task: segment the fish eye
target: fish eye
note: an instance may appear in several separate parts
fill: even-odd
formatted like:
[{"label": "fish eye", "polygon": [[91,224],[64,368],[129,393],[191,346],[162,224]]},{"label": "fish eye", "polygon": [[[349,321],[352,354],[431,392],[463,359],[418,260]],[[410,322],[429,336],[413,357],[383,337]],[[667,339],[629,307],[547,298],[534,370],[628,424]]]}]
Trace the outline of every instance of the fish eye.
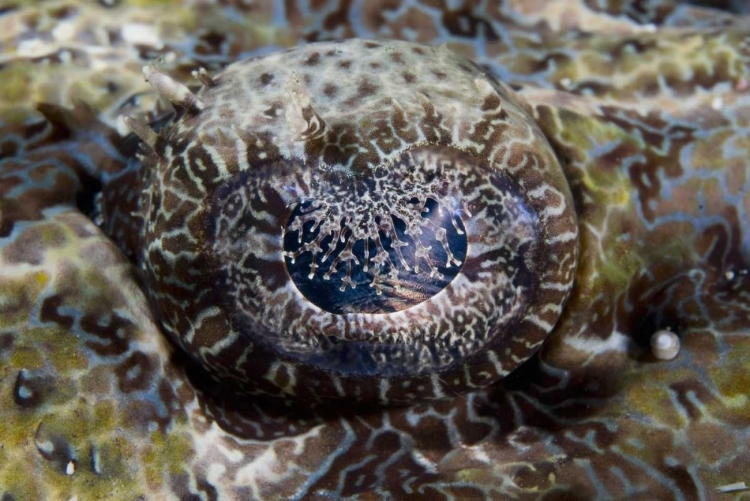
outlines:
[{"label": "fish eye", "polygon": [[[402,42],[376,43],[353,39],[342,43],[318,43],[231,65],[215,78],[201,72],[202,89],[197,94],[150,67],[144,71],[151,85],[186,111],[157,133],[131,118],[127,123],[145,142],[144,188],[139,210],[143,218],[141,263],[164,329],[209,375],[241,392],[319,401],[338,399],[396,404],[443,397],[494,383],[532,355],[555,325],[571,289],[577,261],[577,223],[570,192],[553,151],[511,90],[449,51]],[[375,75],[369,67],[386,58],[394,63]]]}]

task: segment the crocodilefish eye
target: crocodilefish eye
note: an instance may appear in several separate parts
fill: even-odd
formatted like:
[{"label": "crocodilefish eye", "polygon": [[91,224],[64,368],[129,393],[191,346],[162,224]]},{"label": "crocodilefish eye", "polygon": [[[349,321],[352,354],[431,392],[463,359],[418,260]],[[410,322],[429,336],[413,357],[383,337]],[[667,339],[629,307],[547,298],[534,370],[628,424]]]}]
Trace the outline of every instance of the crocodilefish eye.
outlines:
[{"label": "crocodilefish eye", "polygon": [[317,43],[233,64],[216,77],[196,73],[203,85],[196,94],[153,68],[143,69],[150,83],[181,110],[158,133],[133,118],[126,123],[144,141],[139,259],[164,330],[214,378],[248,394],[263,394],[317,401],[339,399],[386,404],[440,398],[498,381],[534,353],[556,323],[573,283],[577,257],[577,222],[568,185],[550,145],[511,90],[444,47],[433,48],[410,43],[351,40],[334,43]]}]

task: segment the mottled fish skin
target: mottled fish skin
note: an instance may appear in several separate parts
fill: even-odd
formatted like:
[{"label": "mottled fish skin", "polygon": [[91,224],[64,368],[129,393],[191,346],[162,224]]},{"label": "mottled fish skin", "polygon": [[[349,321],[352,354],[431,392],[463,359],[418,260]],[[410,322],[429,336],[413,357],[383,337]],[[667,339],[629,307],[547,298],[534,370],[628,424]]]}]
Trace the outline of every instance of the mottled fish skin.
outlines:
[{"label": "mottled fish skin", "polygon": [[[0,258],[0,492],[8,499],[567,499],[733,499],[718,487],[749,481],[750,298],[748,213],[750,209],[748,21],[741,16],[667,2],[597,3],[551,2],[532,7],[526,2],[434,7],[416,2],[328,3],[313,7],[304,2],[223,5],[195,2],[143,7],[124,2],[110,9],[86,2],[49,2],[36,7],[9,7],[0,17]],[[198,65],[214,74],[233,60],[307,42],[356,37],[439,43],[474,61],[513,89],[550,142],[570,186],[579,222],[579,261],[575,285],[559,322],[539,353],[498,384],[454,398],[392,409],[346,407],[318,410],[289,401],[279,404],[224,399],[162,335],[136,267],[92,220],[100,221],[92,195],[135,161],[136,141],[121,139],[123,114],[153,119],[168,110],[142,80],[141,66],[162,55],[161,71],[185,83]],[[672,361],[657,361],[649,350],[649,337],[660,329],[672,329],[681,340],[681,352]]]},{"label": "mottled fish skin", "polygon": [[128,117],[128,124],[144,138],[143,168],[133,168],[139,180],[131,189],[143,194],[130,222],[109,215],[110,207],[119,208],[125,174],[104,184],[102,209],[105,230],[116,235],[123,224],[140,237],[133,248],[165,332],[215,378],[247,395],[269,395],[317,402],[345,399],[350,403],[407,404],[485,387],[505,376],[536,351],[561,314],[575,277],[578,229],[568,183],[546,138],[509,89],[448,49],[404,42],[353,39],[314,43],[230,65],[195,94],[147,66],[148,81],[186,109],[157,133]]}]

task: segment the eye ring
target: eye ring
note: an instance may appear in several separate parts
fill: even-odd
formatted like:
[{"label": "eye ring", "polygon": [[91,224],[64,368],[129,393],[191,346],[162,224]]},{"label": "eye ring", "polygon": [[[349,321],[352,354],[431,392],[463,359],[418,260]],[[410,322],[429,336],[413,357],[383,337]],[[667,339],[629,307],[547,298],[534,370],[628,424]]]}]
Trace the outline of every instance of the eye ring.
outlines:
[{"label": "eye ring", "polygon": [[[402,42],[351,41],[314,44],[230,66],[196,95],[167,77],[147,69],[150,83],[188,111],[155,137],[146,130],[139,133],[149,143],[152,172],[140,206],[144,217],[142,262],[162,324],[169,335],[214,377],[245,393],[288,396],[317,401],[342,398],[387,404],[437,398],[494,383],[534,353],[556,322],[572,286],[577,257],[577,223],[568,186],[549,144],[510,90],[446,50]],[[386,59],[393,63],[391,73],[373,77],[366,65]],[[419,77],[408,86],[397,80],[406,67]]]}]

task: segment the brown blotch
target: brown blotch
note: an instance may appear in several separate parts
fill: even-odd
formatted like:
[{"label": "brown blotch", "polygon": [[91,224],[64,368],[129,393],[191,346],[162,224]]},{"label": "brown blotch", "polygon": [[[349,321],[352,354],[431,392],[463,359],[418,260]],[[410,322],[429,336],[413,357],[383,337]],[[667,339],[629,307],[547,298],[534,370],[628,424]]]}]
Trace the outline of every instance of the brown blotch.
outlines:
[{"label": "brown blotch", "polygon": [[554,68],[562,68],[570,63],[570,59],[566,54],[552,52],[547,54],[546,56],[537,61],[530,60],[529,63],[530,68],[529,69],[530,72],[539,72],[541,73],[546,72]]},{"label": "brown blotch", "polygon": [[321,60],[320,54],[317,52],[315,52],[309,56],[303,63],[306,66],[315,66],[319,64]]},{"label": "brown blotch", "polygon": [[[9,172],[12,168],[9,166],[10,162],[6,162],[3,166],[7,177],[0,179],[0,196],[4,195],[9,192],[16,187],[24,184],[24,180],[19,176],[9,176]],[[4,204],[10,203],[8,199],[4,200]],[[4,211],[0,211],[0,216],[1,218]]]},{"label": "brown blotch", "polygon": [[227,323],[226,319],[223,314],[206,317],[201,323],[200,328],[196,328],[190,347],[191,351],[198,352],[203,347],[211,347],[225,340],[227,333],[230,328]]},{"label": "brown blotch", "polygon": [[199,36],[195,49],[196,53],[209,55],[210,54],[214,54],[221,51],[221,45],[226,41],[226,37],[224,34],[214,31],[210,31]]},{"label": "brown blotch", "polygon": [[486,40],[492,41],[500,39],[492,24],[485,19],[476,15],[472,10],[474,8],[467,5],[453,11],[447,10],[443,12],[443,25],[452,34],[471,39],[476,39],[479,35],[480,31],[482,31]]},{"label": "brown blotch", "polygon": [[324,30],[331,32],[335,31],[338,27],[343,26],[349,28],[348,24],[349,24],[348,14],[349,8],[349,2],[339,2],[338,9],[329,14],[324,20],[323,25]]},{"label": "brown blotch", "polygon": [[76,8],[69,6],[61,6],[61,7],[50,10],[49,13],[53,18],[60,20],[68,18],[76,14],[77,10]]},{"label": "brown blotch", "polygon": [[693,380],[687,380],[674,383],[668,387],[674,392],[676,397],[676,401],[686,412],[692,420],[699,420],[703,414],[699,402],[706,406],[716,400],[700,381]]},{"label": "brown blotch", "polygon": [[551,485],[550,477],[555,473],[555,466],[551,463],[537,463],[533,467],[524,465],[519,468],[513,477],[513,482],[518,486],[524,489],[538,489],[543,490],[548,489]]},{"label": "brown blotch", "polygon": [[358,97],[366,97],[375,94],[379,89],[379,87],[368,80],[364,80],[359,84],[358,91]]},{"label": "brown blotch", "polygon": [[351,67],[352,60],[343,60],[337,63],[337,64],[339,67],[347,69]]},{"label": "brown blotch", "polygon": [[40,320],[43,322],[52,322],[68,330],[72,327],[74,320],[73,316],[62,314],[57,311],[62,305],[63,299],[61,295],[56,295],[47,298],[43,301],[41,309]]},{"label": "brown blotch", "polygon": [[39,265],[43,263],[45,251],[50,249],[63,247],[67,240],[63,229],[58,226],[51,224],[41,224],[27,229],[10,245],[5,248],[2,254],[5,259],[10,263],[27,263],[33,265]]},{"label": "brown blotch", "polygon": [[41,134],[47,130],[48,122],[46,121],[41,121],[35,123],[28,126],[23,129],[23,138],[28,141]]},{"label": "brown blotch", "polygon": [[269,118],[275,118],[279,115],[277,115],[277,111],[282,109],[282,107],[281,103],[275,103],[270,107],[263,111],[263,115]]},{"label": "brown blotch", "polygon": [[406,82],[410,84],[415,82],[416,78],[416,77],[413,73],[409,72],[403,72],[402,75],[405,81]]},{"label": "brown blotch", "polygon": [[[722,224],[714,224],[704,229],[696,238],[694,242],[695,250],[709,263],[719,267],[723,267],[726,253],[731,247],[733,236],[728,232],[726,227]],[[738,228],[740,224],[737,224],[738,217],[734,214],[725,219],[736,223],[737,225],[732,228]]]},{"label": "brown blotch", "polygon": [[[492,94],[487,95],[483,101],[481,109],[483,111],[488,111],[497,109],[501,107],[501,102],[500,97],[496,94],[492,93]],[[498,118],[505,118],[506,115],[503,109],[500,113],[504,115]]]},{"label": "brown blotch", "polygon": [[102,340],[101,342],[90,340],[86,341],[86,347],[101,356],[106,356],[119,355],[127,351],[128,345],[128,339],[131,339],[133,325],[130,321],[115,314],[105,316],[100,314],[86,314],[81,318],[80,325],[85,332],[94,336]]},{"label": "brown blotch", "polygon": [[158,394],[161,401],[167,409],[171,411],[169,414],[173,414],[173,412],[180,409],[180,401],[174,389],[167,379],[160,379],[158,386]]},{"label": "brown blotch", "polygon": [[8,158],[16,155],[18,148],[18,144],[10,140],[7,140],[0,145],[0,159]]},{"label": "brown blotch", "polygon": [[323,88],[323,94],[328,97],[334,97],[338,92],[338,87],[335,85],[331,83],[326,83]]},{"label": "brown blotch", "polygon": [[[200,199],[205,189],[204,180],[213,178],[218,175],[218,168],[212,156],[200,145],[193,145],[187,152],[186,157],[189,168],[173,173],[173,181],[179,181],[178,188],[184,190],[190,198],[196,199]],[[190,174],[195,174],[195,177],[191,177]]]},{"label": "brown blotch", "polygon": [[293,375],[287,365],[281,365],[275,373],[274,382],[279,388],[287,388],[293,380]]},{"label": "brown blotch", "polygon": [[127,416],[128,422],[132,427],[146,430],[154,422],[164,434],[171,421],[171,414],[167,412],[164,417],[160,417],[160,412],[155,403],[149,401],[144,399],[128,399],[127,407],[123,410],[123,415]]},{"label": "brown blotch", "polygon": [[412,433],[415,444],[424,454],[429,460],[438,463],[443,459],[446,453],[452,449],[450,440],[451,432],[447,427],[447,421],[437,416],[424,415],[419,421],[418,426],[414,429],[408,422],[398,423]]},{"label": "brown blotch", "polygon": [[75,458],[75,454],[71,445],[66,438],[51,430],[44,422],[40,422],[38,426],[34,437],[34,441],[38,451],[43,458],[53,463],[59,472],[65,472],[68,463]]},{"label": "brown blotch", "polygon": [[[184,234],[180,233],[173,236],[163,236],[160,240],[162,248],[165,252],[175,254],[175,255],[179,254],[182,250],[190,247],[191,243],[190,239]],[[182,224],[181,226],[186,226],[186,224]]]},{"label": "brown blotch", "polygon": [[647,40],[642,40],[635,38],[629,38],[615,43],[608,51],[614,58],[618,59],[622,57],[629,57],[630,54],[642,54],[653,50],[658,46],[655,39]]},{"label": "brown blotch", "polygon": [[263,86],[266,86],[273,81],[274,77],[274,75],[269,73],[262,73],[260,77],[260,81]]},{"label": "brown blotch", "polygon": [[156,365],[152,359],[142,352],[134,352],[131,356],[115,369],[118,380],[119,389],[124,393],[129,393],[135,391],[146,389],[150,385]]},{"label": "brown blotch", "polygon": [[30,374],[24,370],[19,371],[14,385],[13,394],[14,402],[21,407],[30,408],[35,407],[43,403],[45,397],[54,391],[54,378],[48,374]]},{"label": "brown blotch", "polygon": [[0,335],[0,355],[5,351],[9,350],[13,345],[15,337],[13,333],[4,333]]}]

